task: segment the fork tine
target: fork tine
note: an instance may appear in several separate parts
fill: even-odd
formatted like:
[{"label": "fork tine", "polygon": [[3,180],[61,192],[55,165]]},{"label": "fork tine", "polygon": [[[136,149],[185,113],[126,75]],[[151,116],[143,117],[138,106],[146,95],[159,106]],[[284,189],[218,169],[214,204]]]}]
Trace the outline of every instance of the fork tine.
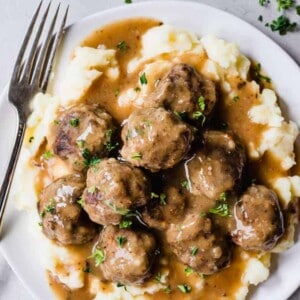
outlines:
[{"label": "fork tine", "polygon": [[38,63],[37,62],[35,73],[32,82],[36,82],[40,87],[41,82],[40,79],[42,72],[45,68],[45,64],[47,64],[47,57],[48,57],[51,50],[52,45],[51,41],[56,37],[52,37],[57,18],[60,8],[60,2],[52,21],[45,41],[40,55]]},{"label": "fork tine", "polygon": [[51,3],[51,1],[50,1],[43,16],[34,40],[32,46],[31,50],[27,59],[26,67],[25,67],[23,79],[21,77],[21,80],[25,79],[26,83],[29,83],[31,78],[34,67],[34,62],[37,52],[37,48],[41,35],[43,31],[44,26],[48,15]]},{"label": "fork tine", "polygon": [[26,34],[22,43],[22,45],[17,58],[16,63],[15,63],[12,77],[12,81],[14,81],[18,80],[21,73],[20,70],[21,72],[22,61],[30,38],[38,15],[42,4],[42,0],[41,0],[32,18],[32,20],[29,26]]},{"label": "fork tine", "polygon": [[43,77],[41,80],[41,89],[44,93],[46,91],[48,83],[49,77],[51,73],[52,68],[55,55],[60,43],[61,42],[64,31],[64,29],[66,22],[68,14],[69,9],[69,5],[68,5],[65,12],[61,25],[57,34],[56,33],[56,38],[54,44],[52,48],[52,51],[49,58],[47,66],[44,73],[43,72]]}]

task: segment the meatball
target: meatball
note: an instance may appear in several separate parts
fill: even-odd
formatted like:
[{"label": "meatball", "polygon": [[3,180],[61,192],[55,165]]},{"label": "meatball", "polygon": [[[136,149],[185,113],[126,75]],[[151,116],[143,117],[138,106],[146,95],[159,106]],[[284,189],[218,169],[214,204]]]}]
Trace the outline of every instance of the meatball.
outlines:
[{"label": "meatball", "polygon": [[204,134],[204,146],[195,155],[192,159],[187,162],[187,169],[190,182],[190,192],[198,196],[202,194],[211,199],[217,200],[223,192],[233,189],[240,180],[245,162],[245,152],[243,147],[237,138],[232,133],[216,131],[206,131]]},{"label": "meatball", "polygon": [[143,220],[149,227],[154,228],[160,230],[166,230],[171,223],[175,223],[179,221],[183,216],[186,205],[186,201],[185,197],[179,190],[174,187],[168,187],[165,192],[155,196],[149,203],[142,214]]},{"label": "meatball", "polygon": [[93,222],[104,225],[112,224],[116,225],[120,223],[122,216],[127,214],[138,207],[145,205],[150,198],[150,187],[147,178],[141,170],[133,167],[127,163],[120,162],[113,158],[102,160],[96,167],[92,167],[88,170],[87,177],[87,186],[83,194],[83,207]]},{"label": "meatball", "polygon": [[[214,108],[217,100],[216,86],[211,80],[199,74],[192,66],[182,63],[174,66],[171,70],[158,84],[156,89],[145,102],[147,106],[155,107],[162,106],[169,110],[170,110],[180,113],[187,113],[190,119],[202,119],[199,117],[210,115]],[[198,116],[196,112],[201,112]]]},{"label": "meatball", "polygon": [[235,205],[234,209],[235,227],[232,232],[233,241],[238,245],[247,250],[268,251],[272,249],[276,244],[276,243],[284,233],[284,224],[282,212],[278,200],[277,195],[271,190],[261,185],[253,185],[246,190],[246,191]]},{"label": "meatball", "polygon": [[97,247],[104,252],[105,258],[100,267],[106,280],[115,282],[119,282],[123,284],[141,284],[152,275],[152,269],[158,253],[156,246],[156,241],[153,235],[147,232],[138,230],[133,231],[128,229],[120,229],[114,226],[110,225],[103,229],[100,235]]},{"label": "meatball", "polygon": [[194,138],[192,128],[183,122],[174,114],[162,108],[147,108],[149,109],[138,110],[131,114],[122,130],[122,139],[124,144],[121,150],[121,154],[124,158],[135,166],[143,167],[152,171],[152,172],[156,172],[162,169],[167,169],[172,167],[185,157]]},{"label": "meatball", "polygon": [[115,129],[112,117],[104,110],[97,105],[77,105],[65,111],[59,116],[57,125],[53,125],[54,131],[53,129],[54,139],[52,145],[54,153],[64,160],[70,161],[75,171],[80,171],[85,168],[89,159],[94,156],[98,156],[101,157],[107,154],[109,148],[106,146],[111,144],[112,133]]},{"label": "meatball", "polygon": [[200,217],[198,213],[188,213],[185,217],[182,223],[172,224],[166,233],[168,242],[170,245],[172,250],[181,261],[196,271],[205,274],[212,274],[227,266],[231,259],[231,248],[226,236],[223,236],[214,228],[210,219],[206,217]]},{"label": "meatball", "polygon": [[56,180],[45,188],[43,190],[40,196],[40,201],[38,206],[40,215],[42,218],[42,229],[45,235],[50,239],[55,240],[64,245],[73,244],[83,244],[93,239],[96,234],[96,226],[89,219],[78,202],[83,191],[85,185],[82,177],[78,175],[69,175]]}]

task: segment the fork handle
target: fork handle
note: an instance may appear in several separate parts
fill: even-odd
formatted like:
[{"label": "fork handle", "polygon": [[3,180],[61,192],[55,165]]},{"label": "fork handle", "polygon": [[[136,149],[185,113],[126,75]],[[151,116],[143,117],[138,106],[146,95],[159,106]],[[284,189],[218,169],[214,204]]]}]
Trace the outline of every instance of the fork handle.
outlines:
[{"label": "fork handle", "polygon": [[3,218],[6,205],[13,179],[14,174],[18,160],[22,144],[24,137],[26,127],[26,123],[19,118],[18,131],[15,142],[14,146],[9,163],[7,168],[6,173],[1,186],[0,195],[0,238],[1,240],[1,235],[3,222]]}]

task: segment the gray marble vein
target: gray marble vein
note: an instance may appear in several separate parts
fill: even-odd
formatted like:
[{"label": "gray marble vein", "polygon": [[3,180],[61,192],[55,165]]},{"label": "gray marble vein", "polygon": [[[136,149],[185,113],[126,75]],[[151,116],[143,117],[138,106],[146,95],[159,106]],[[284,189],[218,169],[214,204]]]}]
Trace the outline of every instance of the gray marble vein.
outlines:
[{"label": "gray marble vein", "polygon": [[[9,80],[13,64],[24,35],[24,31],[39,0],[0,0],[0,20],[1,24],[0,29],[0,92]],[[222,9],[236,15],[252,24],[268,35],[273,39],[282,47],[300,64],[300,52],[299,48],[300,42],[300,32],[289,34],[283,37],[278,35],[277,33],[273,33],[261,23],[257,19],[260,14],[264,15],[266,21],[274,18],[277,14],[274,3],[272,9],[267,9],[260,7],[257,0],[197,0],[200,2],[208,4]],[[0,256],[0,300],[33,300],[32,296],[24,288],[1,255]],[[69,21],[73,22],[83,17],[101,10],[119,5],[124,5],[124,0],[87,0],[83,1],[77,0],[67,0],[71,7],[71,11]],[[300,300],[300,289],[288,300]],[[290,12],[287,14],[291,15],[300,22],[300,17]],[[133,2],[140,2],[143,0],[133,0]],[[57,2],[57,0],[53,0],[52,2]],[[297,1],[300,5],[300,0]]]}]

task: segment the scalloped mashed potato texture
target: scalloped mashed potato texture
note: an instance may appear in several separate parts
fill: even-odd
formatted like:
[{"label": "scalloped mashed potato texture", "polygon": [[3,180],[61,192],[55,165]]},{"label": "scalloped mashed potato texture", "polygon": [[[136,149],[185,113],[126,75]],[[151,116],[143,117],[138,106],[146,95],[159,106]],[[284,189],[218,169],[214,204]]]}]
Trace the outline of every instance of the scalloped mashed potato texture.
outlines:
[{"label": "scalloped mashed potato texture", "polygon": [[[118,62],[115,57],[115,50],[105,48],[101,46],[97,49],[86,47],[77,47],[66,71],[66,80],[62,82],[59,97],[38,94],[32,102],[33,113],[28,121],[28,126],[35,138],[33,144],[26,143],[23,148],[15,182],[16,191],[15,198],[19,208],[29,210],[33,221],[37,224],[38,217],[36,209],[37,197],[34,190],[34,184],[36,172],[28,163],[29,158],[34,155],[48,132],[49,125],[55,118],[58,107],[73,104],[87,91],[94,81],[104,73],[113,80],[119,76]],[[173,58],[188,52],[199,56],[199,60],[205,59],[203,72],[219,82],[225,91],[230,95],[231,89],[229,83],[225,81],[225,74],[237,75],[246,80],[250,65],[250,61],[241,54],[236,44],[230,43],[212,36],[206,36],[199,39],[196,35],[169,25],[163,25],[151,29],[142,36],[142,48],[141,55],[133,59],[128,66],[128,73],[140,68],[141,72],[146,72],[151,86],[155,85],[154,78],[158,71],[162,73],[170,68],[170,62],[163,56],[167,54],[173,54]],[[283,118],[274,92],[265,89],[259,97],[261,103],[249,110],[249,117],[253,123],[266,125],[266,129],[262,136],[260,145],[252,149],[251,156],[257,158],[269,151],[278,157],[284,169],[288,169],[295,164],[293,146],[299,131],[293,122],[286,123]],[[33,235],[43,245],[43,265],[71,289],[83,287],[84,281],[83,272],[76,267],[76,258],[62,248],[52,243],[44,237],[37,225],[34,225]],[[242,280],[242,285],[236,295],[236,299],[245,299],[250,284],[256,285],[267,279],[269,272],[269,255],[267,259],[249,258]],[[96,295],[95,299],[99,300],[104,298],[113,300],[122,299],[143,299],[144,292],[153,293],[164,288],[165,284],[152,283],[145,289],[134,287],[127,287],[128,292],[119,288],[114,287],[110,293],[101,293],[101,283],[96,278],[91,285],[90,290]],[[300,176],[289,177],[276,179],[272,184],[286,205],[296,196],[300,196]],[[137,96],[133,89],[121,92],[118,98],[119,104],[125,106],[131,104],[138,106],[142,104],[143,99],[149,92],[149,88],[136,83],[141,89],[141,94]],[[62,264],[70,271],[62,276],[57,270],[57,266]],[[25,172],[27,177],[26,188],[22,176]],[[200,290],[203,283],[199,278],[199,286]],[[169,274],[163,274],[165,282]]]}]

